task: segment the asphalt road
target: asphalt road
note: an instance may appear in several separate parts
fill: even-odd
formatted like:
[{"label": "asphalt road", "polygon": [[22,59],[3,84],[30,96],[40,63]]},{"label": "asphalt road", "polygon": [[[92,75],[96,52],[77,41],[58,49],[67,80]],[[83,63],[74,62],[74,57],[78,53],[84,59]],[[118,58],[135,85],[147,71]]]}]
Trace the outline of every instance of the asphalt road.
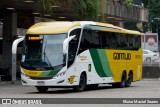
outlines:
[{"label": "asphalt road", "polygon": [[[157,80],[150,80],[146,79],[148,80],[144,80],[132,83],[131,87],[127,88],[112,88],[112,86],[110,85],[100,85],[98,89],[94,90],[88,90],[83,92],[77,93],[72,90],[72,89],[65,88],[61,88],[53,89],[55,88],[49,89],[50,90],[46,93],[38,93],[35,87],[22,86],[19,82],[15,84],[1,82],[0,85],[0,98],[123,98],[121,99],[130,98],[160,98],[160,80],[156,79]],[[139,104],[141,105],[133,104],[105,104],[107,105],[101,104],[86,104],[85,103],[85,107],[118,107],[116,106],[125,107],[159,107],[160,105],[158,104]],[[45,107],[49,107],[53,106],[58,107],[56,106],[65,107],[74,106],[79,107],[84,106],[84,104],[60,104],[56,105],[55,104],[51,105],[45,105]],[[0,105],[0,107],[10,107],[14,106],[16,107],[20,107],[23,105]],[[39,105],[39,107],[44,107],[44,105]],[[26,106],[28,105],[24,105],[22,106]]]}]

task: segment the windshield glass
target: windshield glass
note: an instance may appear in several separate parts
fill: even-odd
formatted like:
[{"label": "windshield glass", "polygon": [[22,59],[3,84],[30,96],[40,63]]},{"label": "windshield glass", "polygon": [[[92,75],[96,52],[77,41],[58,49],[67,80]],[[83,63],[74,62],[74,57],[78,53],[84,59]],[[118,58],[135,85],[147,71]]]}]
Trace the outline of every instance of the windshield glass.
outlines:
[{"label": "windshield glass", "polygon": [[66,37],[66,34],[58,34],[56,35],[27,35],[25,39],[23,52],[22,59],[22,65],[29,67],[35,68],[40,67],[52,67],[61,66],[65,64],[65,58],[63,54],[63,42]]}]

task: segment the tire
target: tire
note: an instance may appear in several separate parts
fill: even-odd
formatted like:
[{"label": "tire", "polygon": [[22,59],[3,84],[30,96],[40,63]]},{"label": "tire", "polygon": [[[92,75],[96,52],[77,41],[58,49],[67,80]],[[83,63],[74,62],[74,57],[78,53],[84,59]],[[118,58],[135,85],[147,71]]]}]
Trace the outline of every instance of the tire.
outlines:
[{"label": "tire", "polygon": [[81,92],[85,90],[87,85],[86,81],[86,77],[83,72],[80,77],[79,85],[78,86],[74,86],[73,89],[73,90],[77,92]]},{"label": "tire", "polygon": [[41,93],[43,93],[47,92],[49,87],[45,86],[36,86],[37,90]]},{"label": "tire", "polygon": [[128,75],[128,79],[126,81],[125,87],[126,85],[126,87],[130,87],[133,80],[133,74],[130,72]]},{"label": "tire", "polygon": [[151,59],[152,58],[148,57],[146,58],[146,62],[151,63]]},{"label": "tire", "polygon": [[116,88],[124,88],[126,84],[126,73],[124,71],[121,78],[121,82],[116,83],[112,83],[112,86]]}]

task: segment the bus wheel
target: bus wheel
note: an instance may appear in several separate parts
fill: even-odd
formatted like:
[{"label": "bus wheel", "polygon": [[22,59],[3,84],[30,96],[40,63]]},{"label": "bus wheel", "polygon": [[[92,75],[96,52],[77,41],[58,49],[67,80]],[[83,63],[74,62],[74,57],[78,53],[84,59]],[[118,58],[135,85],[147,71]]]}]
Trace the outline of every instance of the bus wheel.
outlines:
[{"label": "bus wheel", "polygon": [[119,84],[120,89],[121,88],[124,88],[126,83],[126,73],[123,72],[122,76],[121,81]]},{"label": "bus wheel", "polygon": [[47,92],[47,91],[49,87],[47,86],[36,86],[37,90],[41,93],[43,93]]},{"label": "bus wheel", "polygon": [[80,81],[78,86],[75,86],[74,85],[73,90],[77,92],[81,92],[85,90],[86,86],[86,77],[84,73],[82,73],[80,77]]},{"label": "bus wheel", "polygon": [[116,88],[124,88],[126,83],[126,74],[127,73],[123,72],[121,80],[121,82],[116,83],[112,83],[112,86]]},{"label": "bus wheel", "polygon": [[133,74],[130,72],[128,76],[128,80],[127,78],[125,86],[127,87],[130,87],[131,83],[133,80]]}]

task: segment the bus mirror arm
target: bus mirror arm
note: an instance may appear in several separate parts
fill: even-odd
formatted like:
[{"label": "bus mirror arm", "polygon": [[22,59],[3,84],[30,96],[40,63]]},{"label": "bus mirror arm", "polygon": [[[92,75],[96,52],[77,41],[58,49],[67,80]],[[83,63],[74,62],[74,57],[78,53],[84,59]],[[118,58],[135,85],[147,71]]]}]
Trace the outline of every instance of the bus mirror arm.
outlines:
[{"label": "bus mirror arm", "polygon": [[16,58],[17,54],[17,48],[19,43],[24,40],[24,37],[21,38],[17,39],[13,42],[12,47],[12,82],[15,82],[16,80],[16,68],[17,64],[16,66],[17,62],[16,59],[17,61],[17,56]]},{"label": "bus mirror arm", "polygon": [[63,52],[65,55],[68,51],[68,46],[69,42],[77,35],[72,35],[74,36],[71,36],[65,39],[63,43]]}]

